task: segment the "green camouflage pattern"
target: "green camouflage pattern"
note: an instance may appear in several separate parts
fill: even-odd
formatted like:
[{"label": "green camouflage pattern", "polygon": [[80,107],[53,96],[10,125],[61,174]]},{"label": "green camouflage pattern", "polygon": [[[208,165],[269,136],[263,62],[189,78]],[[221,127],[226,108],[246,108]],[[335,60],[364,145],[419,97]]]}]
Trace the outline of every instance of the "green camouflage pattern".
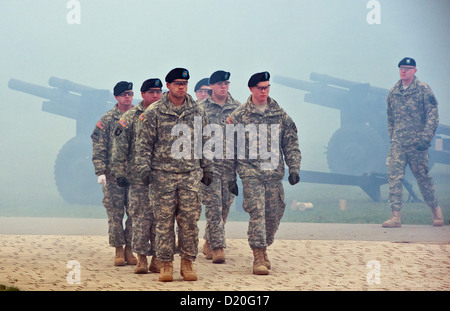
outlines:
[{"label": "green camouflage pattern", "polygon": [[[299,147],[297,128],[293,121],[274,99],[268,97],[268,109],[263,112],[257,109],[252,102],[250,96],[245,104],[236,109],[231,115],[228,121],[229,124],[264,124],[269,125],[278,124],[280,128],[278,140],[279,156],[277,167],[271,170],[262,170],[260,163],[269,161],[259,158],[249,159],[249,147],[248,136],[246,137],[245,152],[245,159],[237,159],[237,170],[243,185],[243,208],[250,216],[248,231],[248,241],[251,248],[263,248],[269,246],[273,243],[275,234],[285,210],[284,191],[282,182],[285,172],[284,160],[289,168],[289,173],[299,173],[301,160],[301,153]],[[272,137],[267,134],[267,142],[268,148],[272,148]]]},{"label": "green camouflage pattern", "polygon": [[[123,114],[119,109],[117,103],[113,108],[104,115],[102,117],[96,125],[91,136],[93,147],[92,161],[95,169],[95,173],[97,176],[105,174],[107,182],[102,188],[104,196],[102,203],[106,210],[108,221],[109,244],[114,247],[126,245],[131,245],[132,239],[132,220],[129,215],[128,202],[128,187],[119,187],[111,173],[111,168],[110,163],[112,151],[113,140],[115,136],[114,132],[117,124]],[[124,229],[123,223],[123,219],[126,212],[127,216]]]},{"label": "green camouflage pattern", "polygon": [[[207,123],[207,118],[203,109],[187,94],[181,109],[176,109],[170,100],[168,93],[164,93],[160,99],[145,110],[142,116],[142,126],[137,139],[137,169],[141,177],[147,172],[151,172],[150,195],[150,200],[156,223],[156,257],[163,262],[173,261],[175,238],[174,225],[176,219],[178,230],[178,243],[181,257],[192,261],[196,258],[198,251],[198,228],[197,223],[201,213],[201,200],[200,185],[204,170],[211,170],[212,163],[204,157],[195,158],[194,139],[190,139],[192,144],[190,157],[177,159],[172,154],[172,147],[180,136],[172,136],[172,129],[178,124],[186,125],[194,133],[196,118],[200,118],[201,126],[205,127]],[[200,139],[200,147],[204,145],[205,139],[201,134]]]},{"label": "green camouflage pattern", "polygon": [[391,209],[395,211],[400,211],[402,206],[403,186],[402,182],[405,176],[405,170],[407,164],[416,178],[421,193],[426,203],[432,208],[438,207],[438,201],[435,192],[433,180],[429,173],[428,154],[428,150],[416,150],[420,140],[431,143],[439,122],[438,109],[438,103],[430,87],[416,78],[415,76],[409,88],[403,89],[401,80],[390,90],[387,99],[387,107],[388,131],[391,142],[386,161],[389,187],[389,204]]},{"label": "green camouflage pattern", "polygon": [[[237,160],[237,172],[241,178],[254,177],[264,180],[273,179],[283,179],[285,172],[284,161],[289,168],[289,173],[295,173],[299,174],[301,160],[302,156],[299,147],[297,128],[290,116],[279,105],[276,101],[269,97],[268,100],[268,111],[264,112],[259,111],[252,102],[250,96],[245,104],[236,109],[230,116],[227,122],[230,124],[243,124],[244,126],[250,124],[265,124],[269,125],[276,124],[280,125],[279,144],[279,156],[277,169],[267,170],[261,170],[261,163],[270,162],[269,159],[261,159],[259,154],[257,159],[249,159],[250,147],[248,133],[246,133],[245,154],[245,159]],[[271,149],[271,138],[268,134],[268,149]]]},{"label": "green camouflage pattern", "polygon": [[[225,147],[221,159],[213,158],[213,182],[208,186],[202,185],[202,202],[205,207],[205,211],[206,223],[204,239],[209,242],[211,249],[226,248],[225,229],[225,224],[232,204],[234,199],[234,194],[230,193],[228,187],[228,182],[236,179],[236,171],[234,159],[227,159]],[[219,105],[209,96],[200,103],[207,115],[210,123],[220,125],[222,129],[222,133],[225,133],[226,121],[232,112],[242,104],[233,98],[229,92],[224,106]],[[226,135],[223,135],[223,146],[226,146]]]},{"label": "green camouflage pattern", "polygon": [[116,127],[114,131],[114,135],[111,160],[111,173],[116,178],[125,177],[130,184],[142,183],[141,179],[137,171],[136,162],[136,157],[137,153],[136,148],[136,141],[137,135],[141,122],[139,117],[144,111],[143,100],[137,105],[130,109],[122,115],[120,121],[116,123]]}]

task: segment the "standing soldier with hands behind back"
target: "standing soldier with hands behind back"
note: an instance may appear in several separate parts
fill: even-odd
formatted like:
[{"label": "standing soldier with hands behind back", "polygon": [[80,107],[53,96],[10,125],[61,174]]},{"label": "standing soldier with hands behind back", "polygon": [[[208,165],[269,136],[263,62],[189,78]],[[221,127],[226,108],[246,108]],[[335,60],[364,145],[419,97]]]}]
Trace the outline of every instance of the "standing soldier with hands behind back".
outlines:
[{"label": "standing soldier with hands behind back", "polygon": [[400,212],[402,205],[403,181],[407,164],[416,179],[423,198],[432,211],[433,226],[443,226],[443,216],[435,193],[433,180],[429,173],[428,150],[439,122],[438,109],[438,103],[430,87],[426,84],[418,80],[415,74],[417,72],[415,59],[407,57],[398,63],[400,79],[390,91],[387,98],[388,131],[390,138],[390,146],[386,163],[388,176],[389,190],[389,202],[392,213],[392,217],[381,225],[385,228],[401,227]]},{"label": "standing soldier with hands behind back", "polygon": [[[119,187],[115,179],[111,173],[111,159],[113,143],[117,123],[120,119],[123,113],[132,108],[133,93],[132,89],[133,85],[131,82],[121,81],[116,84],[114,88],[114,95],[117,101],[116,105],[102,117],[95,127],[91,137],[93,145],[93,152],[92,159],[96,175],[98,176],[98,183],[102,185],[104,195],[103,204],[106,210],[108,218],[108,224],[109,244],[114,247],[116,252],[114,260],[114,265],[119,266],[125,265],[126,263],[134,265],[138,262],[131,251],[132,233],[132,220],[128,213],[128,196],[127,198],[128,187]],[[125,224],[125,230],[123,226],[124,211],[128,216]],[[125,250],[122,246],[125,245]]]},{"label": "standing soldier with hands behind back", "polygon": [[[144,81],[140,89],[143,100],[138,104],[123,114],[116,126],[111,163],[112,173],[120,187],[129,187],[128,197],[129,201],[129,212],[133,221],[133,233],[132,248],[134,252],[138,254],[138,261],[135,269],[135,273],[140,274],[147,273],[149,270],[153,272],[159,272],[159,268],[155,256],[155,229],[154,218],[149,199],[149,187],[143,183],[137,171],[136,162],[136,141],[141,122],[139,118],[146,108],[161,98],[162,90],[162,83],[160,79],[149,79]],[[148,268],[147,257],[153,255],[150,266]]]}]

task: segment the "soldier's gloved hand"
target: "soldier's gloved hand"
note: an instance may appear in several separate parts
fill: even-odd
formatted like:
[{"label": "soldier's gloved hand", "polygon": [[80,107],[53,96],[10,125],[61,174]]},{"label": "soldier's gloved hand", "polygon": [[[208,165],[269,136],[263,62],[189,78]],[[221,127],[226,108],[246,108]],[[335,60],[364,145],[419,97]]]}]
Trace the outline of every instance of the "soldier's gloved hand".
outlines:
[{"label": "soldier's gloved hand", "polygon": [[201,182],[205,184],[207,186],[209,186],[212,182],[213,179],[212,174],[208,171],[204,171],[203,174],[203,179],[202,177]]},{"label": "soldier's gloved hand", "polygon": [[423,139],[420,139],[418,143],[416,148],[418,151],[422,151],[426,150],[430,147],[430,143],[427,141]]},{"label": "soldier's gloved hand", "polygon": [[145,171],[142,175],[142,180],[145,185],[148,185],[152,183],[153,181],[151,174],[151,172],[149,171]]},{"label": "soldier's gloved hand", "polygon": [[300,180],[300,178],[298,174],[296,173],[291,173],[288,178],[289,183],[292,185],[293,185],[297,184]]},{"label": "soldier's gloved hand", "polygon": [[236,196],[238,196],[239,190],[238,192],[238,187],[236,181],[229,181],[228,184],[228,188],[230,192]]},{"label": "soldier's gloved hand", "polygon": [[98,184],[106,185],[106,177],[103,173],[102,175],[99,175],[98,178]]},{"label": "soldier's gloved hand", "polygon": [[116,177],[116,182],[119,187],[125,187],[129,186],[129,184],[126,178],[124,177],[118,177],[117,179]]}]

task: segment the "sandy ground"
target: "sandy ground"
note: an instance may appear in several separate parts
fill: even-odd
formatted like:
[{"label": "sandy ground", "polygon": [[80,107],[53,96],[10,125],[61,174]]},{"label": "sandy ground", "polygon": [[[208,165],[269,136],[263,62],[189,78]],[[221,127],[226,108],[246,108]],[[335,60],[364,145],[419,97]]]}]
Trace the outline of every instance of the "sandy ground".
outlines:
[{"label": "sandy ground", "polygon": [[[396,290],[404,291],[413,290],[450,291],[450,226],[435,228],[431,226],[406,226],[396,229],[383,229],[380,225],[296,224],[282,224],[276,242],[267,250],[273,266],[268,276],[256,276],[252,274],[252,255],[245,237],[246,223],[229,223],[226,228],[242,229],[239,233],[227,234],[226,264],[213,264],[202,255],[200,250],[195,265],[199,278],[197,282],[185,282],[179,274],[180,259],[177,255],[174,264],[174,281],[169,283],[158,282],[158,274],[135,275],[133,266],[113,267],[113,248],[108,246],[108,238],[105,232],[97,231],[100,224],[107,220],[79,220],[83,228],[77,229],[73,219],[42,219],[0,218],[0,284],[15,286],[26,291],[104,291],[119,290],[142,291],[279,291]],[[34,225],[19,230],[19,225],[23,225],[28,221],[32,221]],[[39,221],[44,228],[39,232]],[[200,223],[201,235],[204,223]],[[15,227],[16,231],[10,230],[9,226]],[[204,243],[200,238],[199,248]],[[84,230],[84,234],[79,234],[78,230]]]}]

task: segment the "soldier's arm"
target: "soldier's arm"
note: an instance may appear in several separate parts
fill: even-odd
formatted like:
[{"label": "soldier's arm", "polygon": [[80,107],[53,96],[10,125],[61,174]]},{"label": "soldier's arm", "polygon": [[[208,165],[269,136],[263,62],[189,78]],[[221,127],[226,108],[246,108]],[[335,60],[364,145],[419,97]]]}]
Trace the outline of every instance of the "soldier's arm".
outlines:
[{"label": "soldier's arm", "polygon": [[[124,118],[116,124],[116,128],[114,132],[111,161],[111,174],[117,178],[122,177],[126,177],[126,172],[129,150],[131,142],[131,137],[130,133],[131,129],[131,125]],[[126,122],[121,122],[123,120]]]},{"label": "soldier's arm", "polygon": [[93,149],[92,156],[92,160],[94,167],[96,176],[106,174],[106,170],[108,161],[107,156],[107,149],[109,141],[108,132],[108,123],[102,118],[96,125],[91,136],[92,143]]},{"label": "soldier's arm", "polygon": [[387,100],[387,123],[389,138],[392,139],[393,132],[394,126],[394,121],[392,109],[391,104],[390,98],[388,95]]},{"label": "soldier's arm", "polygon": [[439,123],[438,106],[438,102],[430,88],[424,95],[424,106],[426,119],[425,120],[425,125],[422,139],[430,143],[434,136]]},{"label": "soldier's arm", "polygon": [[289,169],[290,174],[294,173],[299,174],[301,161],[302,156],[299,147],[298,131],[296,126],[293,120],[288,116],[286,116],[283,126],[283,132],[284,134],[282,138],[281,137],[282,150],[285,157],[285,161]]},{"label": "soldier's arm", "polygon": [[139,129],[137,133],[136,144],[136,160],[137,168],[138,172],[141,177],[146,173],[151,172],[151,161],[155,144],[157,140],[157,132],[156,115],[151,113],[143,113],[140,117]]}]

